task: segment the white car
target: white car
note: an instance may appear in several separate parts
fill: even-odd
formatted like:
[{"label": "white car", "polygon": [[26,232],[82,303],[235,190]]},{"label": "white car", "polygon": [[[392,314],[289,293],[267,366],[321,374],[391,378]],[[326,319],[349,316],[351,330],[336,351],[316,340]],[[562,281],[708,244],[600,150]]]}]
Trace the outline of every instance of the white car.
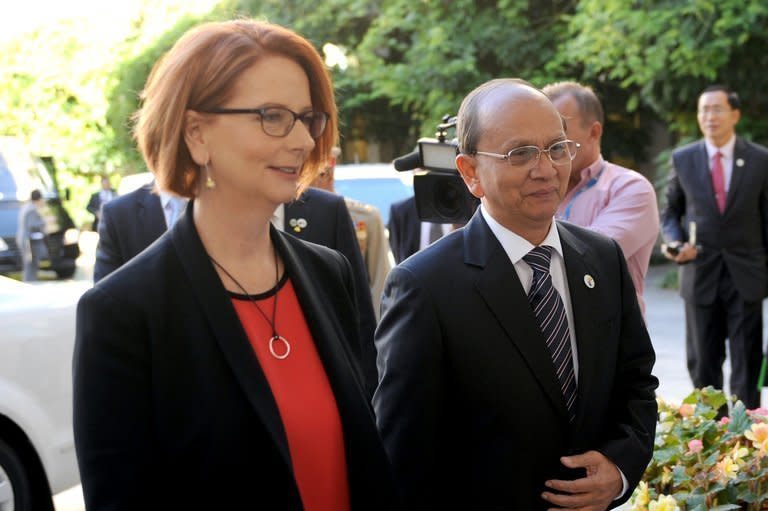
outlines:
[{"label": "white car", "polygon": [[384,225],[387,225],[391,204],[414,195],[413,184],[413,172],[398,172],[390,163],[363,163],[359,164],[341,164],[336,166],[334,172],[334,184],[336,193],[376,207],[381,215]]},{"label": "white car", "polygon": [[29,284],[19,282],[0,276],[0,323],[2,327],[0,338],[0,511],[14,511],[53,510],[52,495],[79,484],[79,475],[75,455],[72,422],[72,376],[71,365],[74,341],[76,304],[80,296],[91,284],[87,281],[49,282]]}]

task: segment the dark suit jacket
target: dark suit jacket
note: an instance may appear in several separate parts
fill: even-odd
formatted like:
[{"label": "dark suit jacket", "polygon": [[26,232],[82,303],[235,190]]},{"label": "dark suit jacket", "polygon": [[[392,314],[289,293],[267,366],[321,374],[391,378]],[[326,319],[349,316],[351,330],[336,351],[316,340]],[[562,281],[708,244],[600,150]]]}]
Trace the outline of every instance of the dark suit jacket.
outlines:
[{"label": "dark suit jacket", "polygon": [[[656,420],[655,390],[658,380],[650,374],[655,358],[621,249],[612,239],[569,224],[557,224],[563,248],[578,347],[578,398],[575,423],[571,424],[545,341],[512,263],[478,210],[466,227],[453,232],[393,269],[385,286],[382,318],[376,334],[380,383],[373,400],[378,423],[397,481],[410,509],[484,509],[535,510],[547,508],[540,495],[548,478],[563,478],[558,457],[597,449],[614,462],[627,477],[630,489],[616,505],[629,498],[651,457]],[[587,273],[597,284],[590,290],[583,281]]]},{"label": "dark suit jacket", "polygon": [[411,197],[394,203],[390,206],[390,215],[388,225],[390,246],[392,250],[396,263],[398,264],[419,250],[421,234],[421,222],[417,211],[415,197]]},{"label": "dark suit jacket", "polygon": [[[78,307],[74,365],[74,432],[86,506],[94,510],[179,509],[240,509],[299,510],[302,506],[291,468],[290,454],[277,406],[229,297],[206,254],[189,212],[152,246],[83,295]],[[336,400],[344,433],[352,509],[392,509],[391,476],[369,404],[349,345],[356,342],[357,329],[353,277],[348,262],[333,250],[301,241],[272,229],[271,235],[295,289]]]},{"label": "dark suit jacket", "polygon": [[667,204],[662,214],[662,229],[666,241],[687,241],[689,221],[696,221],[697,241],[703,249],[694,261],[680,267],[680,291],[683,298],[703,305],[710,304],[715,300],[719,276],[723,265],[727,268],[737,289],[744,300],[750,302],[761,301],[768,293],[768,272],[766,268],[766,256],[768,249],[768,149],[737,137],[734,149],[734,166],[724,214],[720,213],[716,204],[705,144],[702,140],[676,150],[672,155],[673,169],[667,191]]},{"label": "dark suit jacket", "polygon": [[[308,188],[297,200],[285,204],[284,215],[284,230],[300,239],[335,249],[343,254],[352,266],[359,313],[360,337],[359,357],[366,380],[366,388],[371,396],[377,384],[376,355],[373,339],[376,321],[365,264],[362,256],[352,220],[343,197],[320,189]],[[306,222],[304,227],[290,225],[302,219]]]},{"label": "dark suit jacket", "polygon": [[166,223],[159,195],[153,192],[154,182],[104,204],[102,211],[102,217],[98,227],[99,238],[94,269],[94,282],[97,282],[130,260],[150,245],[166,231]]}]

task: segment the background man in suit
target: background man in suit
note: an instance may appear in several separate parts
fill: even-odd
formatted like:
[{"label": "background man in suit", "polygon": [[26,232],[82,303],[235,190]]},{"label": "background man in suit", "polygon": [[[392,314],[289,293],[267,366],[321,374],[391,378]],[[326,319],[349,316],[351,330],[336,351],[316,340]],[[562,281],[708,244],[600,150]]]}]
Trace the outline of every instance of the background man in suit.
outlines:
[{"label": "background man in suit", "polygon": [[398,264],[412,255],[453,230],[454,226],[450,224],[443,224],[427,222],[422,222],[418,215],[415,196],[413,196],[394,203],[390,206],[390,215],[388,225],[389,241],[396,263]]},{"label": "background man in suit", "polygon": [[724,86],[711,86],[699,96],[697,117],[704,139],[676,150],[672,157],[673,168],[666,195],[667,203],[662,215],[663,234],[669,248],[664,255],[679,264],[680,293],[685,302],[687,364],[694,386],[723,386],[722,365],[725,359],[725,338],[729,340],[731,367],[730,391],[741,399],[749,409],[760,406],[760,393],[757,386],[762,355],[762,300],[766,296],[768,273],[766,269],[768,234],[768,149],[735,136],[735,127],[740,117],[739,97]]},{"label": "background man in suit", "polygon": [[102,206],[114,199],[117,195],[114,189],[112,189],[108,176],[101,176],[101,189],[91,195],[86,208],[94,217],[92,228],[93,231],[98,231],[98,224],[100,220]]},{"label": "background man in suit", "polygon": [[656,195],[653,187],[645,177],[637,172],[604,160],[601,154],[601,141],[604,119],[603,109],[599,99],[591,88],[575,82],[560,82],[545,86],[543,91],[552,101],[566,122],[566,135],[581,145],[573,162],[567,193],[556,214],[556,218],[585,227],[615,239],[621,247],[634,285],[641,311],[645,310],[643,292],[651,255],[659,233],[659,215]]},{"label": "background man in suit", "polygon": [[603,509],[627,500],[642,474],[652,453],[657,410],[654,394],[658,381],[650,374],[655,358],[620,247],[615,241],[581,227],[553,222],[553,216],[566,190],[575,143],[566,140],[561,116],[544,94],[522,80],[502,79],[482,84],[465,98],[458,113],[459,170],[470,191],[481,200],[481,206],[466,226],[450,234],[393,269],[385,286],[382,317],[376,336],[380,381],[374,399],[377,420],[399,487],[410,509],[497,509],[536,510],[551,508]]},{"label": "background man in suit", "polygon": [[[386,232],[378,209],[372,205],[363,203],[352,198],[344,197],[345,203],[354,224],[356,235],[366,269],[374,310],[378,318],[380,299],[385,279],[392,266],[390,259]],[[332,156],[323,172],[318,175],[310,185],[336,194],[334,174],[337,160],[341,153],[340,147],[333,147]]]},{"label": "background man in suit", "polygon": [[127,262],[150,245],[166,231],[183,212],[186,201],[166,193],[156,193],[154,181],[103,205],[98,241],[94,271],[94,282],[97,282]]},{"label": "background man in suit", "polygon": [[[377,381],[373,337],[376,326],[376,318],[373,310],[366,272],[350,216],[342,197],[320,190],[309,188],[299,199],[286,204],[277,210],[273,222],[277,228],[305,240],[337,250],[343,254],[351,263],[355,280],[362,344],[358,352],[370,395],[373,391]],[[154,242],[183,214],[185,201],[169,194],[156,193],[152,183],[108,203],[103,207],[93,280],[97,282],[127,262]]]}]

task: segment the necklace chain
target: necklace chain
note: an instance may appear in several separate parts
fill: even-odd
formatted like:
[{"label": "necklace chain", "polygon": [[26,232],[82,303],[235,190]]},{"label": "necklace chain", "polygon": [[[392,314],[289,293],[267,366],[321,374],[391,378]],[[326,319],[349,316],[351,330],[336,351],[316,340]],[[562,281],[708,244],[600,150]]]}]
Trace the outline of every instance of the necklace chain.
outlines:
[{"label": "necklace chain", "polygon": [[[276,327],[276,316],[279,291],[279,279],[278,256],[276,247],[274,247],[275,279],[275,291],[273,305],[272,318],[271,320],[258,304],[255,298],[250,294],[246,290],[234,276],[229,272],[215,259],[209,255],[210,260],[232,281],[253,304],[261,315],[267,322],[270,326],[272,330],[272,335],[269,341],[269,349],[271,354],[276,358],[281,360],[287,358],[291,350],[291,346],[285,338],[278,334]],[[280,355],[274,350],[274,342],[279,341],[284,343],[286,350],[284,354]]]}]

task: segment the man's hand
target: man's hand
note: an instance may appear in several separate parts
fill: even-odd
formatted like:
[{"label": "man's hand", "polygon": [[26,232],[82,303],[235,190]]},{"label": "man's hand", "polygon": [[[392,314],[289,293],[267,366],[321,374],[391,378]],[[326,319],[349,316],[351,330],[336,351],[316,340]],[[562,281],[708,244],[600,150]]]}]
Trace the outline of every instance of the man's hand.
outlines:
[{"label": "man's hand", "polygon": [[574,509],[582,511],[604,511],[619,495],[623,487],[622,479],[618,468],[607,458],[602,454],[596,451],[589,451],[584,454],[561,458],[561,462],[568,468],[577,468],[582,467],[586,469],[587,477],[571,481],[553,480],[545,482],[546,486],[563,493],[559,494],[547,492],[542,493],[542,498],[557,507],[551,507],[550,511],[561,509]]},{"label": "man's hand", "polygon": [[681,244],[678,242],[673,242],[667,245],[664,245],[663,255],[668,259],[673,261],[679,264],[683,264],[693,260],[697,257],[697,250],[695,246],[692,246],[687,243]]}]

